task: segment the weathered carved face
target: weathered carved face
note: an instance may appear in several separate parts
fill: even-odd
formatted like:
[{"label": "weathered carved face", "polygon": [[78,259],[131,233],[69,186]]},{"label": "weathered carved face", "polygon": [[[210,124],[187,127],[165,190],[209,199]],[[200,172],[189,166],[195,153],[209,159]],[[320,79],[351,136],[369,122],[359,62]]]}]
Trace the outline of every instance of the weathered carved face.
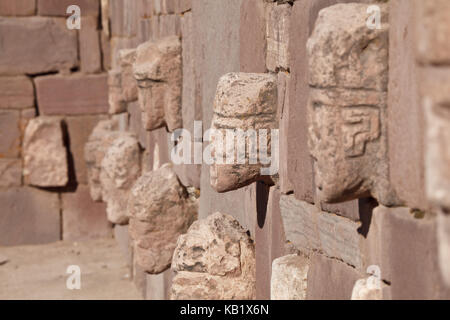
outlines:
[{"label": "weathered carved face", "polygon": [[277,110],[277,81],[275,76],[268,74],[230,73],[225,75],[219,80],[214,103],[214,111],[210,141],[211,153],[210,181],[213,188],[219,192],[230,191],[247,185],[257,180],[271,180],[270,176],[277,173],[278,167],[278,137],[276,129],[278,125],[276,116]]},{"label": "weathered carved face", "polygon": [[371,194],[384,204],[392,204],[396,197],[389,187],[388,177],[387,150],[385,116],[386,110],[388,74],[388,56],[387,25],[383,22],[386,18],[386,7],[382,5],[380,29],[372,29],[367,26],[367,4],[340,4],[321,10],[314,31],[307,44],[309,56],[310,92],[308,106],[309,134],[309,147],[314,160],[315,182],[319,199],[328,202],[339,202],[367,196]]},{"label": "weathered carved face", "polygon": [[181,53],[181,43],[177,36],[172,36],[156,41],[150,41],[138,46],[136,60],[134,64],[134,76],[138,83],[138,98],[142,113],[143,125],[148,130],[153,130],[165,126],[171,131],[182,127],[181,104],[182,76]]}]

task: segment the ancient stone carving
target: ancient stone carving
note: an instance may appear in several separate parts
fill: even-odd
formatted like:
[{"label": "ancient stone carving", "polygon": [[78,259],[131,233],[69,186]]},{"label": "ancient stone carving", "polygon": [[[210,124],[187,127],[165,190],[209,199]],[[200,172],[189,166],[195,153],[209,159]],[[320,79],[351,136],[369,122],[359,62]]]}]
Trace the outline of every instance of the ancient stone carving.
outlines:
[{"label": "ancient stone carving", "polygon": [[23,171],[25,183],[36,186],[43,187],[58,187],[65,186],[68,182],[68,175],[67,152],[63,140],[62,123],[60,118],[46,117],[39,117],[30,120],[26,128],[24,135],[23,149],[24,155],[24,167]]},{"label": "ancient stone carving", "polygon": [[102,195],[100,179],[101,164],[107,150],[114,140],[122,134],[118,130],[119,123],[114,120],[101,120],[97,125],[92,132],[86,144],[85,143],[84,156],[87,168],[88,182],[91,196],[94,201],[102,201]]},{"label": "ancient stone carving", "polygon": [[101,162],[100,181],[103,201],[107,203],[107,216],[109,221],[115,224],[126,224],[128,221],[127,210],[127,203],[130,190],[141,173],[140,164],[140,151],[137,139],[133,134],[125,132],[120,132],[120,135],[112,141],[105,154]]},{"label": "ancient stone carving", "polygon": [[225,192],[245,186],[255,181],[260,180],[272,183],[271,175],[275,175],[278,171],[278,136],[277,105],[277,77],[270,74],[230,73],[223,76],[219,81],[214,102],[214,113],[212,121],[211,144],[211,157],[210,178],[211,186],[218,192]]},{"label": "ancient stone carving", "polygon": [[173,256],[172,267],[176,274],[173,280],[171,292],[171,299],[181,300],[190,299],[255,299],[255,251],[253,243],[245,231],[233,217],[217,212],[204,219],[194,222],[185,235],[180,236]]},{"label": "ancient stone carving", "polygon": [[128,202],[127,213],[129,217],[129,231],[134,243],[136,262],[147,272],[153,274],[161,273],[170,267],[173,254],[179,236],[187,231],[189,227],[197,218],[198,205],[196,197],[189,197],[189,193],[179,182],[171,164],[165,164],[159,169],[145,173],[137,180],[130,192]]},{"label": "ancient stone carving", "polygon": [[308,105],[309,137],[309,148],[314,159],[315,179],[319,198],[327,202],[341,202],[371,195],[381,203],[387,205],[398,204],[398,200],[388,181],[388,174],[386,120],[388,69],[388,39],[387,6],[380,3],[381,13],[381,25],[374,29],[367,26],[367,5],[353,3],[335,5],[321,10],[312,35],[308,41],[307,46],[309,56],[310,94]]},{"label": "ancient stone carving", "polygon": [[181,43],[177,36],[170,36],[157,41],[149,41],[140,45],[137,49],[137,54],[134,66],[134,75],[138,85],[138,89],[139,103],[142,111],[143,123],[144,127],[148,130],[153,130],[167,125],[169,132],[182,127],[181,102],[182,80],[181,49]]},{"label": "ancient stone carving", "polygon": [[307,275],[309,268],[309,262],[307,258],[303,256],[292,254],[274,260],[272,264],[271,291],[271,300],[306,300],[307,284]]}]

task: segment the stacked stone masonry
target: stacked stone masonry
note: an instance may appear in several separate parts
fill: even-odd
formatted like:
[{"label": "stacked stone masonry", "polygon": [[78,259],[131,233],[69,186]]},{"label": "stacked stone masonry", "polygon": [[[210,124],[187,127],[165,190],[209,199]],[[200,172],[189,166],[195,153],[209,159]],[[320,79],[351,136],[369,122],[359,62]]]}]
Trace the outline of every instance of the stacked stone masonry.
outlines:
[{"label": "stacked stone masonry", "polygon": [[[447,0],[119,0],[0,0],[0,97],[0,246],[114,236],[125,254],[134,282],[145,299],[340,299],[369,300],[392,299],[450,299],[450,57],[450,6]],[[243,136],[246,149],[222,143],[220,138],[239,131],[266,132],[270,138]],[[71,30],[66,27],[67,7],[74,3],[81,8],[81,30]],[[250,151],[267,156],[269,163],[255,162]],[[217,161],[230,151],[237,162]]]}]

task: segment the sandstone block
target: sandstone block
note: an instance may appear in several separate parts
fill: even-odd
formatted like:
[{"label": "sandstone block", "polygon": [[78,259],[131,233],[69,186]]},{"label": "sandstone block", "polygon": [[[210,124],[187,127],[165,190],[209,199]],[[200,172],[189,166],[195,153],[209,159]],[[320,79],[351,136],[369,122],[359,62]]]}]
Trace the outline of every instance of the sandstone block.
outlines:
[{"label": "sandstone block", "polygon": [[138,102],[132,102],[127,104],[127,108],[129,116],[129,121],[130,131],[134,133],[138,138],[140,145],[143,149],[147,149],[148,139],[148,134],[144,127],[143,127],[141,115],[142,114]]},{"label": "sandstone block", "polygon": [[82,26],[79,32],[79,45],[81,66],[81,71],[84,73],[97,73],[101,71],[102,64],[101,57],[100,37],[98,29],[98,22],[96,17],[83,17],[81,21]]},{"label": "sandstone block", "polygon": [[121,66],[120,65],[119,54],[120,50],[125,49],[136,48],[140,43],[140,39],[136,36],[137,37],[129,38],[125,38],[115,37],[111,38],[110,42],[111,62],[111,69],[115,69]]},{"label": "sandstone block", "polygon": [[21,159],[14,159],[0,158],[0,187],[7,187],[5,188],[17,187],[21,185],[22,175],[22,163]]},{"label": "sandstone block", "polygon": [[0,0],[0,16],[30,16],[35,14],[36,6],[36,0]]},{"label": "sandstone block", "polygon": [[99,11],[100,5],[98,0],[36,0],[37,2],[38,15],[45,16],[67,16],[66,9],[71,5],[77,5],[80,7],[82,16],[93,16],[97,17],[99,15]]},{"label": "sandstone block", "polygon": [[320,254],[313,254],[311,257],[311,263],[309,268],[307,286],[307,300],[350,300],[352,294],[354,283],[361,278],[361,274],[353,268],[342,262],[334,259],[330,259]]},{"label": "sandstone block", "polygon": [[128,225],[114,225],[113,231],[114,237],[120,248],[127,263],[130,268],[130,276],[132,276],[133,256],[133,245],[129,235]]},{"label": "sandstone block", "polygon": [[178,38],[181,34],[181,30],[180,17],[177,15],[163,15],[159,17],[159,26],[158,37],[161,38],[172,36],[178,36]]},{"label": "sandstone block", "polygon": [[309,268],[309,262],[307,258],[297,255],[288,255],[274,260],[272,264],[271,293],[271,300],[306,300],[307,282],[307,276]]},{"label": "sandstone block", "polygon": [[423,63],[430,64],[450,64],[450,45],[447,39],[450,32],[450,24],[448,20],[448,17],[450,13],[450,2],[443,0],[438,0],[424,1],[416,0],[414,4],[416,8],[416,21],[420,22],[415,24],[417,34],[416,49],[418,60]]},{"label": "sandstone block", "polygon": [[74,75],[65,77],[60,75],[39,77],[35,79],[37,98],[40,114],[47,115],[69,115],[92,114],[106,113],[108,110],[108,97],[107,74],[99,74],[97,75]]},{"label": "sandstone block", "polygon": [[181,56],[181,43],[178,37],[173,36],[164,38],[156,42],[150,41],[143,44],[138,47],[136,61],[134,67],[134,74],[138,83],[139,101],[143,115],[143,119],[144,127],[148,130],[153,130],[167,125],[169,132],[182,127],[181,108],[182,73]]},{"label": "sandstone block", "polygon": [[387,12],[386,7],[380,4],[382,11],[381,29],[371,29],[367,27],[367,5],[352,3],[335,5],[321,10],[312,35],[308,41],[307,47],[309,56],[310,93],[308,105],[309,129],[309,145],[314,161],[316,187],[319,198],[327,202],[340,202],[365,197],[370,194],[383,204],[392,205],[399,202],[389,183],[388,174],[386,121],[388,68],[388,26],[386,22]]},{"label": "sandstone block", "polygon": [[144,173],[136,182],[130,192],[127,213],[130,218],[130,234],[135,243],[135,253],[138,264],[147,272],[151,274],[158,274],[170,267],[174,250],[179,236],[187,231],[189,227],[197,217],[198,205],[196,199],[190,199],[186,190],[179,182],[171,165],[166,164],[157,170]]},{"label": "sandstone block", "polygon": [[61,118],[41,117],[30,120],[25,131],[23,145],[24,169],[23,167],[24,182],[33,186],[46,187],[60,187],[65,186],[68,182],[68,172],[67,151],[65,145],[64,146]]},{"label": "sandstone block", "polygon": [[133,71],[133,66],[136,60],[136,49],[125,49],[119,51],[119,61],[121,72],[121,77],[122,97],[125,102],[129,102],[136,101],[138,98],[137,84]]},{"label": "sandstone block", "polygon": [[130,190],[140,175],[141,171],[140,166],[140,152],[138,142],[134,135],[124,132],[120,132],[120,136],[113,140],[111,144],[106,151],[101,163],[100,180],[103,201],[107,203],[107,212],[108,220],[115,224],[125,224],[128,222],[127,211],[127,203]]},{"label": "sandstone block", "polygon": [[85,159],[84,158],[84,152],[85,146],[89,139],[91,133],[98,123],[98,122],[106,118],[105,116],[95,115],[82,116],[66,117],[64,120],[67,126],[70,142],[70,154],[73,160],[76,178],[77,183],[88,184],[88,176]]},{"label": "sandstone block", "polygon": [[106,205],[103,203],[94,202],[90,197],[88,186],[79,184],[75,193],[62,193],[62,209],[63,231],[63,240],[75,241],[98,238],[106,238],[112,236],[112,229],[106,217]]},{"label": "sandstone block", "polygon": [[399,198],[403,200],[407,206],[424,210],[428,208],[425,189],[425,149],[424,145],[425,125],[424,109],[421,105],[421,101],[419,85],[421,74],[416,63],[415,48],[416,42],[415,27],[418,23],[414,15],[414,1],[403,0],[389,2],[389,21],[390,25],[389,36],[389,69],[388,108],[387,112],[388,126],[390,177],[391,183]]},{"label": "sandstone block", "polygon": [[0,109],[22,109],[27,108],[34,107],[34,90],[32,82],[28,77],[20,76],[15,77],[0,77],[0,86],[2,89],[0,95]]},{"label": "sandstone block", "polygon": [[21,132],[20,127],[20,112],[15,110],[0,110],[0,129],[1,127],[0,136],[0,157],[6,157],[15,158],[19,156],[20,154]]},{"label": "sandstone block", "polygon": [[109,147],[116,138],[120,136],[120,132],[118,132],[118,125],[117,121],[111,120],[102,120],[95,127],[89,137],[84,149],[84,158],[86,162],[87,174],[91,197],[95,201],[102,201],[102,190],[100,180],[101,163]]},{"label": "sandstone block", "polygon": [[[269,40],[266,41],[266,6],[263,1],[255,0],[249,0],[247,1],[242,1],[240,16],[240,72],[247,72],[262,73],[266,72],[266,44]],[[271,43],[273,44],[274,39],[270,39]]]},{"label": "sandstone block", "polygon": [[450,208],[450,110],[450,68],[428,68],[422,75],[423,81],[421,90],[422,92],[422,106],[425,110],[426,124],[427,125],[425,142],[426,148],[425,157],[426,173],[425,177],[427,198],[434,204],[439,207]]},{"label": "sandstone block", "polygon": [[[450,295],[450,288],[445,284],[443,276],[439,270],[439,265],[437,225],[440,221],[430,214],[404,207],[390,208],[379,206],[374,210],[370,228],[367,238],[370,244],[369,264],[378,266],[380,270],[380,278],[390,282],[390,297],[395,300],[400,299],[448,299]],[[416,259],[419,255],[422,259]]]},{"label": "sandstone block", "polygon": [[179,300],[188,299],[255,299],[255,255],[253,243],[245,231],[233,217],[216,212],[205,219],[194,222],[186,234],[179,237],[172,261],[172,268],[176,273],[172,283],[171,299]]},{"label": "sandstone block", "polygon": [[305,252],[319,251],[330,257],[339,259],[359,269],[363,267],[364,262],[363,247],[363,238],[358,231],[360,224],[346,218],[322,211],[313,205],[296,199],[292,196],[282,195],[280,199],[280,208],[285,232],[287,240],[291,241],[297,248]]},{"label": "sandstone block", "polygon": [[0,244],[4,246],[46,243],[60,240],[61,231],[60,208],[58,194],[40,190],[39,189],[24,187],[26,188],[13,188],[0,192],[0,206],[2,209],[0,216]]},{"label": "sandstone block", "polygon": [[124,37],[131,38],[137,35],[138,9],[138,5],[137,1],[121,0],[109,0],[109,15],[110,19],[111,35],[114,37]]},{"label": "sandstone block", "polygon": [[450,215],[441,211],[438,215],[437,222],[437,236],[438,242],[439,264],[443,279],[448,286],[450,286]]},{"label": "sandstone block", "polygon": [[[218,192],[224,192],[236,189],[250,184],[258,180],[271,182],[271,176],[278,172],[278,159],[277,84],[277,79],[273,75],[267,74],[237,73],[230,73],[223,76],[219,81],[214,102],[214,114],[212,122],[211,152],[212,162],[210,169],[211,186]],[[235,138],[229,135],[234,134]]]},{"label": "sandstone block", "polygon": [[0,36],[2,39],[2,49],[0,53],[0,74],[36,74],[64,70],[69,70],[74,67],[78,66],[77,34],[75,30],[71,30],[67,29],[65,18],[55,18],[31,17],[29,18],[0,18]]},{"label": "sandstone block", "polygon": [[276,71],[281,68],[281,69],[288,70],[290,65],[289,62],[289,32],[290,26],[291,6],[288,4],[275,4],[277,3],[268,6],[266,21],[266,31],[267,45],[266,66],[271,71]]},{"label": "sandstone block", "polygon": [[192,0],[175,0],[175,12],[178,13],[184,13],[191,10],[192,6]]}]

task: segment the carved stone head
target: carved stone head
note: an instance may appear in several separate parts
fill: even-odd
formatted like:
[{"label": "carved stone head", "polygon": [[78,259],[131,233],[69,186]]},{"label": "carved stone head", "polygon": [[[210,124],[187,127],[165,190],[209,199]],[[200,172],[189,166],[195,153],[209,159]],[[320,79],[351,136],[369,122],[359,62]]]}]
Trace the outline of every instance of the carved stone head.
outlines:
[{"label": "carved stone head", "polygon": [[189,227],[197,218],[197,198],[189,196],[188,192],[179,182],[171,164],[165,164],[159,169],[145,173],[138,179],[131,190],[128,200],[127,211],[129,218],[129,231],[134,243],[135,254],[137,263],[148,273],[155,274],[162,272],[170,266],[174,250],[179,236],[187,231]]},{"label": "carved stone head", "polygon": [[214,112],[211,129],[211,156],[210,179],[211,185],[217,192],[224,192],[240,188],[258,180],[265,180],[271,182],[271,175],[277,174],[278,166],[278,130],[277,113],[277,77],[270,74],[230,73],[223,76],[219,81],[214,102]]},{"label": "carved stone head", "polygon": [[155,41],[149,41],[140,45],[137,49],[136,60],[134,64],[134,76],[138,83],[138,96],[139,102],[142,112],[143,125],[148,130],[153,130],[167,125],[169,132],[182,127],[181,102],[182,83],[181,44],[179,38],[175,36],[171,36]]},{"label": "carved stone head", "polygon": [[336,5],[321,10],[314,30],[307,44],[309,59],[309,75],[310,93],[308,105],[309,135],[309,147],[314,160],[315,182],[319,199],[328,202],[340,202],[372,195],[382,203],[387,205],[396,203],[396,197],[389,185],[388,174],[386,120],[388,74],[388,31],[386,6],[380,4],[381,19],[378,28],[369,28],[368,23],[367,5],[353,3]]}]

